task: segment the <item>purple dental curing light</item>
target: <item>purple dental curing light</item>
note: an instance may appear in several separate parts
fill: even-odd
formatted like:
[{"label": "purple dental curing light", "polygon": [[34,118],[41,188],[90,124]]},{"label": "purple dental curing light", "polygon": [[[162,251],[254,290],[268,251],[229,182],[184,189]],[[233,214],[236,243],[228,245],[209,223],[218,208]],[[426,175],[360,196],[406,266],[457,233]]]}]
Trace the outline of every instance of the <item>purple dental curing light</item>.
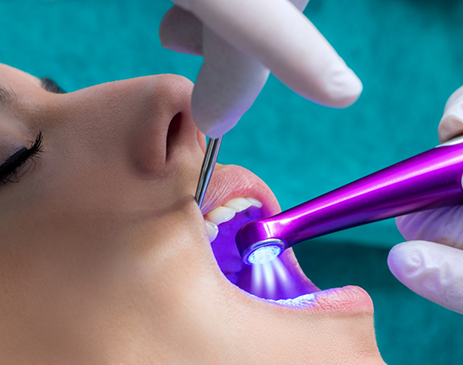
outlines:
[{"label": "purple dental curing light", "polygon": [[239,230],[236,236],[237,247],[244,262],[248,264],[264,263],[278,256],[286,249],[306,240],[360,225],[415,212],[447,206],[463,204],[463,189],[462,185],[463,167],[463,136],[459,136],[432,149],[379,171],[290,209],[268,218],[259,219],[248,223]]}]

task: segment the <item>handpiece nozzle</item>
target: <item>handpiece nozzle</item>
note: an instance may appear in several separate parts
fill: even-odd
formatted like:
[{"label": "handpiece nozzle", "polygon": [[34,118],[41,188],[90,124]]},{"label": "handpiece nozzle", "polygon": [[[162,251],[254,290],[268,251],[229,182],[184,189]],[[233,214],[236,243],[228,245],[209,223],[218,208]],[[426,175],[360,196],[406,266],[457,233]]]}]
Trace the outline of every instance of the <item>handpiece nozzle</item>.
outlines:
[{"label": "handpiece nozzle", "polygon": [[259,264],[263,264],[268,262],[279,256],[283,252],[285,248],[284,242],[278,239],[270,239],[266,240],[260,241],[251,245],[241,254],[244,262],[249,265]]},{"label": "handpiece nozzle", "polygon": [[302,241],[356,226],[419,211],[448,206],[463,204],[463,190],[462,186],[463,166],[463,135],[456,138],[437,147],[372,174],[293,208],[268,218],[262,218],[248,223],[239,230],[236,236],[236,244],[244,262],[251,265],[268,261],[278,256],[286,249]]}]

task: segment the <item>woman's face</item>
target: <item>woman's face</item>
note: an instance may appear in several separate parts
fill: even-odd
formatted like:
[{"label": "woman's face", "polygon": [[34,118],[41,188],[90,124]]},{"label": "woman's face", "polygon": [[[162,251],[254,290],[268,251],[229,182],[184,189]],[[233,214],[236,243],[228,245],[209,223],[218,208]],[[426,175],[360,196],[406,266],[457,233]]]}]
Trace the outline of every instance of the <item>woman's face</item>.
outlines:
[{"label": "woman's face", "polygon": [[246,170],[235,166],[217,166],[201,212],[193,198],[205,149],[205,137],[195,128],[190,111],[191,82],[179,76],[161,75],[99,85],[68,94],[56,93],[37,78],[7,66],[0,65],[0,174],[4,184],[0,185],[0,308],[4,319],[0,331],[0,357],[3,363],[67,363],[71,360],[88,364],[97,363],[299,364],[383,364],[375,342],[371,298],[357,287],[319,291],[301,272],[290,249],[268,268],[252,268],[241,263],[234,245],[234,233],[247,220],[278,212],[278,203],[263,182]]}]

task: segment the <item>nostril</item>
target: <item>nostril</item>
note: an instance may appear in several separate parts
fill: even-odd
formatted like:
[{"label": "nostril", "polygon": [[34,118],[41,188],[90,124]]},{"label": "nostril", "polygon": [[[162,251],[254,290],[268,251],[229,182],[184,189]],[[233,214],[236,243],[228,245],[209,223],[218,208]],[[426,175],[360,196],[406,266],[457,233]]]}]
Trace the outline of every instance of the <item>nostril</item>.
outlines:
[{"label": "nostril", "polygon": [[166,161],[167,161],[174,151],[176,145],[178,140],[179,140],[181,132],[182,114],[181,112],[178,112],[172,119],[169,125],[166,138],[166,146],[167,150],[166,155]]},{"label": "nostril", "polygon": [[189,109],[178,111],[173,117],[168,125],[166,139],[166,154],[165,161],[173,160],[175,155],[180,154],[182,159],[187,155],[195,154],[200,150],[204,153],[206,149],[206,138],[197,128],[193,120]]},{"label": "nostril", "polygon": [[[169,160],[175,160],[179,150],[181,150],[183,145],[193,138],[188,138],[188,121],[183,112],[177,112],[176,114],[172,113],[173,117],[169,118],[163,115],[153,120],[149,120],[144,128],[134,128],[135,132],[130,140],[131,145],[133,149],[133,162],[136,169],[148,179],[158,176],[162,172]],[[165,122],[169,119],[169,123]]]}]

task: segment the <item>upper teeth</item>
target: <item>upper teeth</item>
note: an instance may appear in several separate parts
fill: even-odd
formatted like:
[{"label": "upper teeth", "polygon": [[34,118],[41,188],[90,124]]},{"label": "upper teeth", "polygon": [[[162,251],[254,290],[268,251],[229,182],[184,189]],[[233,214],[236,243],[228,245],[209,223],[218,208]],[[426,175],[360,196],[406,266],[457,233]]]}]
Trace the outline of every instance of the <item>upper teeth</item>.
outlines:
[{"label": "upper teeth", "polygon": [[208,220],[218,225],[224,222],[226,222],[230,220],[235,216],[236,212],[234,209],[226,207],[227,206],[219,206],[219,207],[211,211],[207,214],[207,220]]},{"label": "upper teeth", "polygon": [[232,209],[238,212],[242,211],[248,208],[252,205],[252,203],[249,199],[243,198],[234,198],[224,204],[224,206]]},{"label": "upper teeth", "polygon": [[255,206],[259,208],[263,206],[261,202],[256,199],[252,198],[244,198],[240,197],[238,198],[234,198],[230,200],[224,204],[207,213],[205,217],[206,229],[210,243],[217,237],[219,232],[218,225],[233,219],[236,213],[245,210],[251,206]]},{"label": "upper teeth", "polygon": [[212,242],[217,236],[219,232],[218,226],[216,224],[209,221],[205,221],[206,229],[207,234],[210,242]]}]

